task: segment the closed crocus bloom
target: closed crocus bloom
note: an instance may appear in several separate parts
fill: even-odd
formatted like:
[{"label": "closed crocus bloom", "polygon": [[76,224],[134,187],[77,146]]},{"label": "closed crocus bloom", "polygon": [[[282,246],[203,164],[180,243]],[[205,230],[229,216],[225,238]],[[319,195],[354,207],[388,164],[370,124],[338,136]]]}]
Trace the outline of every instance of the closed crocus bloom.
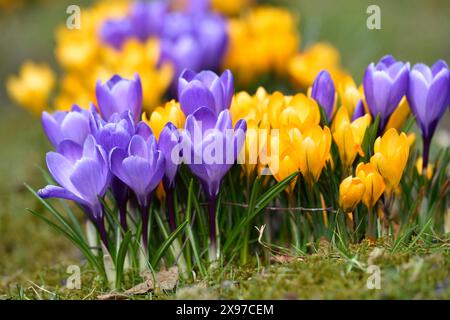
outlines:
[{"label": "closed crocus bloom", "polygon": [[55,76],[52,70],[46,64],[36,64],[32,62],[25,62],[21,67],[19,76],[13,76],[9,77],[6,83],[7,91],[10,97],[18,104],[28,109],[33,113],[38,114],[48,106],[48,100],[55,83]]},{"label": "closed crocus bloom", "polygon": [[[303,94],[298,94],[292,97],[285,97],[277,92],[270,99],[269,106],[271,113],[272,124],[274,128],[291,127],[293,126],[302,130],[307,127],[313,125],[318,125],[320,122],[320,111],[316,102],[312,99]],[[278,102],[273,100],[277,100],[282,99]]]},{"label": "closed crocus bloom", "polygon": [[345,213],[349,213],[353,211],[358,203],[360,202],[363,196],[365,190],[365,186],[363,182],[360,178],[356,177],[349,176],[342,181],[339,188],[340,198],[340,204]]},{"label": "closed crocus bloom", "polygon": [[127,110],[131,110],[135,122],[138,122],[141,117],[142,109],[142,87],[140,77],[136,74],[132,80],[125,79],[118,75],[114,75],[110,80],[103,84],[99,81],[97,82],[96,89],[96,96],[98,105],[104,119],[107,120],[115,113],[121,114]]},{"label": "closed crocus bloom", "polygon": [[360,103],[362,96],[352,77],[350,76],[345,76],[337,85],[337,89],[339,96],[340,105],[346,108],[349,114],[353,114],[357,106]]},{"label": "closed crocus bloom", "polygon": [[370,116],[367,114],[351,122],[349,116],[347,109],[345,107],[341,107],[338,111],[333,121],[333,137],[338,147],[340,158],[344,167],[347,168],[351,166],[355,159],[357,153],[361,156],[365,156],[361,147],[366,130],[370,123]]},{"label": "closed crocus bloom", "polygon": [[239,121],[233,129],[231,116],[229,110],[223,110],[217,117],[211,109],[206,107],[202,107],[197,109],[194,113],[187,116],[185,126],[185,130],[182,134],[182,149],[184,161],[195,176],[199,178],[208,201],[208,207],[210,222],[210,232],[211,258],[215,259],[216,249],[216,202],[222,180],[225,175],[230,169],[236,160],[239,153],[245,142],[245,138],[246,124],[245,120]]},{"label": "closed crocus bloom", "polygon": [[357,103],[352,116],[352,121],[353,121],[359,118],[364,116],[366,114],[363,101],[362,99]]},{"label": "closed crocus bloom", "polygon": [[372,209],[385,190],[385,185],[383,177],[379,174],[376,168],[370,163],[365,164],[360,162],[357,167],[356,172],[356,176],[361,179],[361,180],[365,186],[364,194],[362,199],[364,203],[369,210]]},{"label": "closed crocus bloom", "polygon": [[56,149],[62,141],[69,140],[81,146],[83,145],[87,136],[91,133],[90,118],[91,115],[89,111],[82,109],[74,104],[70,112],[58,111],[53,114],[50,114],[44,111],[41,119],[43,129],[49,140]]},{"label": "closed crocus bloom", "polygon": [[157,107],[151,114],[149,120],[144,112],[142,116],[142,120],[148,124],[152,130],[153,134],[155,135],[156,139],[159,139],[160,134],[167,123],[170,122],[177,128],[183,128],[185,121],[185,116],[183,112],[180,107],[179,103],[174,100],[171,100],[161,107]]},{"label": "closed crocus bloom", "polygon": [[314,125],[305,129],[299,136],[294,139],[294,141],[298,155],[298,166],[303,175],[310,184],[317,182],[324,166],[329,156],[331,141],[331,134],[328,127],[321,128],[319,125]]},{"label": "closed crocus bloom", "polygon": [[[293,173],[299,171],[293,140],[301,138],[301,132],[296,128],[292,128],[287,130],[285,129],[281,130],[280,134],[271,136],[270,143],[272,150],[276,150],[277,154],[276,155],[272,154],[270,156],[268,165],[271,173],[277,181],[281,181]],[[290,193],[294,190],[297,179],[296,177],[285,190]]]},{"label": "closed crocus bloom", "polygon": [[205,107],[209,109],[217,116],[222,111],[230,108],[234,90],[234,85],[233,76],[229,70],[224,71],[220,77],[211,71],[202,71],[198,74],[190,70],[185,70],[180,76],[178,84],[178,95],[181,108],[186,115],[193,114],[199,107]]},{"label": "closed crocus bloom", "polygon": [[447,65],[444,61],[439,60],[430,68],[423,64],[418,64],[414,66],[410,73],[408,93],[408,100],[412,111],[416,118],[416,121],[421,130],[423,139],[423,170],[427,169],[431,141],[436,128],[439,121],[442,117],[449,103],[450,73]]},{"label": "closed crocus bloom", "polygon": [[103,223],[103,209],[98,197],[103,197],[109,185],[110,177],[106,152],[97,144],[94,138],[91,134],[85,141],[83,147],[67,139],[61,143],[59,149],[59,153],[55,152],[49,152],[46,157],[47,165],[51,175],[60,186],[49,185],[38,191],[39,196],[43,198],[61,198],[75,201],[83,207],[87,215],[94,223],[97,227],[101,236],[103,243],[107,246],[107,238]]},{"label": "closed crocus bloom", "polygon": [[401,100],[405,95],[408,87],[409,67],[409,63],[398,62],[391,56],[384,56],[377,64],[371,63],[368,67],[365,72],[363,84],[366,103],[374,120],[380,114],[379,132],[383,132],[386,125],[390,117],[399,104]]},{"label": "closed crocus bloom", "polygon": [[335,105],[336,97],[336,92],[334,83],[329,72],[323,69],[317,76],[312,86],[311,93],[311,97],[316,100],[318,104],[324,108],[326,114],[329,122],[333,114]]},{"label": "closed crocus bloom", "polygon": [[109,159],[110,168],[112,173],[132,190],[136,196],[139,205],[141,209],[142,227],[142,238],[144,246],[148,247],[148,224],[150,200],[152,193],[161,181],[164,175],[165,169],[165,160],[162,152],[158,150],[156,139],[151,132],[150,128],[144,123],[140,122],[137,127],[137,134],[132,137],[127,150],[116,147],[110,152]]},{"label": "closed crocus bloom", "polygon": [[383,136],[376,139],[374,146],[374,155],[372,156],[370,161],[383,177],[386,184],[386,191],[388,195],[398,186],[408,159],[410,146],[407,136],[403,132],[399,134],[396,130],[392,128],[387,131]]}]

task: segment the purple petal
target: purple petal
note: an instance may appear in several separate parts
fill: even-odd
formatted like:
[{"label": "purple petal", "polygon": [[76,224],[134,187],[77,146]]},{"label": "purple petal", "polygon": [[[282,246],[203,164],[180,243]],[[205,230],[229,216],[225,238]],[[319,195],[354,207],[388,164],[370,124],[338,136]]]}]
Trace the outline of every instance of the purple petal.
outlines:
[{"label": "purple petal", "polygon": [[211,111],[215,111],[215,102],[214,98],[212,94],[206,86],[197,80],[193,80],[188,84],[182,92],[179,98],[181,108],[186,115],[193,114],[198,108],[203,107],[208,107]]}]

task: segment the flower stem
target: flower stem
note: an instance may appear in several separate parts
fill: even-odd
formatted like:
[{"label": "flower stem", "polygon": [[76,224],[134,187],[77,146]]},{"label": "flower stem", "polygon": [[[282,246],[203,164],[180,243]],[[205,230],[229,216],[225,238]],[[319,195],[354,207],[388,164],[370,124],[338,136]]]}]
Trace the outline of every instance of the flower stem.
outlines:
[{"label": "flower stem", "polygon": [[427,169],[429,160],[430,144],[430,139],[429,139],[425,137],[423,139],[423,150],[422,173],[425,174],[426,174]]},{"label": "flower stem", "polygon": [[149,207],[147,204],[146,206],[142,206],[142,210],[141,214],[142,220],[142,239],[145,251],[146,253],[148,250],[148,234],[149,214]]},{"label": "flower stem", "polygon": [[209,199],[208,204],[208,208],[210,227],[210,259],[216,260],[217,248],[217,240],[216,219],[216,206],[217,198],[218,197],[214,196]]},{"label": "flower stem", "polygon": [[104,221],[103,217],[96,221],[96,224],[100,237],[101,240],[107,249],[109,250],[107,234],[105,227]]},{"label": "flower stem", "polygon": [[175,231],[177,227],[176,222],[174,205],[173,188],[165,188],[166,190],[166,200],[167,212],[167,216],[169,224],[170,231],[173,232]]}]

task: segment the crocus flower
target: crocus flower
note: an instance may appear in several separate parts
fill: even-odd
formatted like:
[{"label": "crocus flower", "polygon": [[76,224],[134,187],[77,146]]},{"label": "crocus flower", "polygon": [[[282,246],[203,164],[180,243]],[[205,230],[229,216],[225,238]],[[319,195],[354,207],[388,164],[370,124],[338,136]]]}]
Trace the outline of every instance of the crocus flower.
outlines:
[{"label": "crocus flower", "polygon": [[[91,126],[93,129],[94,135],[97,141],[103,148],[108,155],[113,148],[119,148],[123,150],[127,150],[130,141],[135,132],[135,127],[131,112],[128,111],[121,115],[117,114],[118,113],[112,115],[109,122],[105,122],[94,110],[91,117]],[[126,231],[128,229],[126,216],[127,212],[128,192],[128,188],[120,179],[115,176],[113,176],[111,180],[111,189],[119,211],[119,216],[122,228]]]},{"label": "crocus flower", "polygon": [[103,197],[109,185],[110,179],[107,157],[105,152],[102,147],[97,144],[93,136],[89,135],[84,143],[82,147],[76,143],[70,140],[63,141],[59,146],[60,153],[52,152],[47,153],[46,159],[48,168],[53,178],[60,186],[49,185],[38,191],[39,196],[43,198],[62,198],[75,201],[83,207],[87,215],[94,223],[98,229],[103,243],[108,247],[107,236],[104,227],[104,220],[103,209],[98,197]]},{"label": "crocus flower", "polygon": [[340,199],[340,203],[345,213],[350,213],[354,210],[356,206],[361,200],[363,196],[365,190],[365,186],[363,182],[360,178],[356,177],[349,176],[342,181],[339,188]]},{"label": "crocus flower", "polygon": [[198,74],[190,70],[185,70],[180,76],[178,84],[178,95],[181,108],[186,115],[193,114],[199,107],[206,107],[217,117],[221,111],[231,108],[230,107],[234,91],[234,83],[232,73],[228,70],[224,71],[220,77],[211,71],[202,71]]},{"label": "crocus flower", "polygon": [[210,221],[210,228],[211,252],[214,257],[216,250],[216,231],[215,208],[221,182],[223,178],[237,159],[237,155],[245,142],[246,121],[242,120],[238,121],[233,131],[231,115],[228,110],[221,111],[217,117],[212,109],[205,107],[200,107],[192,114],[188,115],[186,119],[185,130],[182,134],[182,148],[184,161],[188,166],[194,175],[198,177],[202,185],[208,200],[208,206]]},{"label": "crocus flower", "polygon": [[329,128],[325,126],[323,129],[318,125],[313,125],[302,132],[293,140],[298,151],[298,166],[302,174],[308,182],[311,185],[319,179],[322,170],[325,165],[330,153],[331,141],[331,134]]},{"label": "crocus flower", "polygon": [[350,167],[353,163],[357,154],[364,157],[364,153],[361,147],[366,130],[370,123],[370,115],[367,114],[351,122],[348,111],[345,107],[340,107],[333,121],[332,131],[333,138],[336,143],[337,144],[340,158],[345,169]]},{"label": "crocus flower", "polygon": [[376,168],[370,163],[365,164],[363,163],[359,163],[356,169],[356,173],[357,177],[361,179],[365,186],[364,196],[363,194],[362,200],[366,207],[370,210],[372,209],[385,190],[385,185],[383,177],[379,174]]},{"label": "crocus flower", "polygon": [[329,122],[333,114],[336,98],[336,92],[335,88],[334,83],[329,72],[323,69],[317,76],[312,86],[311,93],[311,97],[316,100],[318,104],[324,108],[326,114]]},{"label": "crocus flower", "polygon": [[103,84],[99,80],[96,85],[96,96],[98,105],[102,115],[105,120],[109,120],[111,116],[115,113],[121,114],[130,109],[136,123],[139,121],[142,113],[142,87],[140,78],[137,73],[132,80],[125,79],[118,75],[114,75],[110,80]]},{"label": "crocus flower", "polygon": [[398,186],[408,159],[410,146],[406,134],[402,132],[400,134],[393,128],[385,132],[382,137],[377,138],[374,145],[374,154],[371,158],[370,162],[378,171],[384,179],[386,186],[386,192],[388,196],[391,195],[392,191]]},{"label": "crocus flower", "polygon": [[176,230],[175,213],[173,203],[173,194],[175,187],[175,179],[178,168],[181,162],[180,151],[180,135],[175,125],[170,122],[168,122],[160,134],[158,141],[158,146],[165,159],[165,167],[163,180],[163,184],[166,195],[166,201],[168,213],[168,217],[169,225],[172,231]]},{"label": "crocus flower", "polygon": [[391,56],[384,56],[377,64],[371,63],[366,70],[363,83],[366,102],[373,119],[380,115],[379,132],[383,132],[386,125],[391,115],[399,104],[402,98],[406,93],[408,85],[409,69],[409,63],[397,61]]},{"label": "crocus flower", "polygon": [[117,50],[120,50],[127,39],[133,35],[133,27],[130,20],[126,17],[121,19],[113,19],[105,21],[101,27],[100,32],[100,39],[105,43],[110,45]]},{"label": "crocus flower", "polygon": [[83,145],[86,138],[91,132],[90,123],[90,112],[81,108],[74,104],[70,112],[57,111],[52,115],[45,111],[42,114],[41,120],[44,131],[52,145],[56,148],[62,141],[69,140],[81,146]]},{"label": "crocus flower", "polygon": [[142,120],[148,124],[156,138],[159,139],[160,134],[168,122],[171,122],[175,127],[180,128],[184,127],[185,120],[185,116],[183,112],[180,107],[179,103],[174,100],[171,100],[164,105],[153,110],[149,118],[148,119],[146,113],[143,113]]},{"label": "crocus flower", "polygon": [[158,36],[161,34],[165,18],[169,11],[169,1],[153,1],[149,2],[143,1],[136,1],[132,6],[130,10],[129,19],[130,19],[134,35],[141,41],[146,41],[150,37],[154,36]]},{"label": "crocus flower", "polygon": [[109,156],[109,160],[111,172],[129,187],[135,194],[142,211],[142,221],[143,225],[142,233],[144,246],[148,246],[148,214],[151,194],[160,182],[163,177],[165,168],[165,162],[163,154],[158,150],[156,139],[148,126],[144,122],[139,122],[137,130],[137,134],[132,137],[127,150],[122,149],[117,147],[112,150]]},{"label": "crocus flower", "polygon": [[442,117],[449,103],[448,99],[450,87],[450,72],[447,65],[444,61],[439,60],[430,68],[423,64],[418,64],[413,67],[410,74],[409,83],[409,87],[407,96],[412,111],[416,118],[416,121],[421,130],[423,139],[423,169],[426,170],[428,164],[429,152],[431,141],[436,128],[439,121]]}]

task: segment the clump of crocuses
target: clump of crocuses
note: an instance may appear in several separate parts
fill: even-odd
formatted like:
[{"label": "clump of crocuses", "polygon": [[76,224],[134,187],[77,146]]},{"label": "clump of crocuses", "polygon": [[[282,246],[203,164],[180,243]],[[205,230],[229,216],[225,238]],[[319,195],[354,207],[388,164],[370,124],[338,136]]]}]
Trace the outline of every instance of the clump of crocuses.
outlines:
[{"label": "clump of crocuses", "polygon": [[130,205],[139,207],[142,233],[142,244],[146,250],[149,245],[149,231],[148,227],[150,206],[156,189],[161,182],[167,197],[169,226],[172,232],[177,228],[173,205],[173,195],[179,166],[183,160],[201,183],[208,201],[210,223],[211,249],[216,252],[216,203],[222,179],[236,161],[237,155],[245,141],[246,122],[242,120],[233,128],[229,110],[234,89],[232,73],[227,70],[220,77],[211,71],[194,72],[186,69],[180,78],[179,85],[180,104],[187,117],[185,128],[177,128],[170,121],[165,125],[157,140],[149,126],[140,120],[142,111],[142,89],[139,76],[135,75],[133,79],[126,79],[116,75],[104,83],[97,82],[96,96],[98,107],[92,103],[88,111],[75,105],[70,112],[57,112],[53,115],[44,112],[42,116],[43,127],[55,150],[47,154],[47,163],[50,173],[59,186],[48,186],[37,193],[44,198],[62,198],[72,200],[79,204],[96,227],[103,243],[107,248],[110,240],[105,225],[105,208],[103,199],[110,189],[119,214],[118,220],[123,231],[128,231],[128,209]]}]

